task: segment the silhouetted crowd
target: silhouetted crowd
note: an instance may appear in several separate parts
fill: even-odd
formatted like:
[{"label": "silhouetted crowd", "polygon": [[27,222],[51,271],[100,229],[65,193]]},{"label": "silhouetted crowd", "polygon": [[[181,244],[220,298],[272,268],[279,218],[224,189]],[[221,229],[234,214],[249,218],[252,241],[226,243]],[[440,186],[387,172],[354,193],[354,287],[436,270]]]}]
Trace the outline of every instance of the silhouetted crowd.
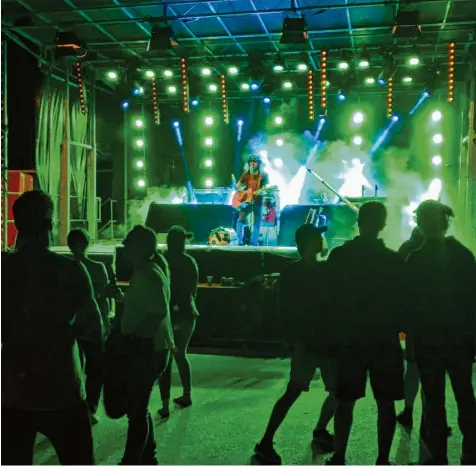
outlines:
[{"label": "silhouetted crowd", "polygon": [[[322,260],[325,227],[304,224],[295,232],[299,259],[289,264],[280,275],[278,294],[283,331],[291,350],[290,378],[284,393],[274,406],[262,439],[255,446],[256,459],[263,464],[282,464],[274,445],[275,434],[301,393],[308,390],[318,368],[327,392],[312,437],[312,446],[320,453],[333,453],[326,464],[345,464],[355,402],[366,395],[368,378],[378,409],[378,456],[375,464],[392,464],[389,457],[397,422],[409,428],[413,427],[413,405],[421,383],[423,413],[419,431],[431,454],[430,464],[448,464],[448,438],[452,432],[446,421],[445,399],[446,377],[448,373],[458,408],[458,422],[463,438],[461,464],[476,464],[476,403],[472,380],[476,346],[476,262],[473,254],[447,232],[454,214],[450,208],[436,201],[424,201],[415,212],[417,227],[397,253],[386,247],[380,237],[388,216],[383,204],[371,201],[361,206],[358,219],[359,236],[332,250],[326,261]],[[16,251],[2,258],[2,464],[33,464],[35,439],[38,432],[50,438],[61,464],[94,465],[92,424],[97,422],[96,413],[102,393],[105,410],[109,418],[128,418],[127,440],[121,464],[157,465],[154,425],[149,409],[152,388],[158,383],[163,404],[158,413],[163,419],[170,416],[171,364],[175,359],[183,387],[183,395],[173,401],[184,408],[192,405],[191,367],[186,353],[199,315],[196,304],[198,269],[195,260],[184,251],[189,234],[179,226],[172,227],[167,236],[167,252],[157,253],[157,237],[149,227],[135,226],[124,240],[124,254],[133,264],[133,275],[125,294],[119,288],[113,274],[88,256],[89,236],[84,230],[73,230],[67,239],[74,260],[50,251],[48,239],[53,229],[53,202],[44,192],[30,191],[19,197],[12,208],[18,233]],[[397,416],[394,403],[405,399],[405,409]],[[399,340],[405,334],[405,353]],[[334,434],[329,431],[330,421],[334,421]],[[119,302],[123,312],[113,312]]]}]

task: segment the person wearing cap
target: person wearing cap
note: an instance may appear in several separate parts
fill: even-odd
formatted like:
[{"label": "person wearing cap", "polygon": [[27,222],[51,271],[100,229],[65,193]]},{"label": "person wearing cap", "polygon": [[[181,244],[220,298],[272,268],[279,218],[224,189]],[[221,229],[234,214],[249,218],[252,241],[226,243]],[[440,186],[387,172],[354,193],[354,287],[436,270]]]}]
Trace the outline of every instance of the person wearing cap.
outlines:
[{"label": "person wearing cap", "polygon": [[474,389],[472,382],[476,331],[476,263],[474,255],[455,238],[446,236],[453,214],[451,208],[437,201],[422,202],[415,212],[417,224],[424,237],[424,242],[421,248],[410,255],[407,262],[407,269],[409,277],[409,288],[407,321],[408,333],[415,342],[415,354],[425,399],[424,416],[428,435],[426,442],[432,457],[431,464],[448,464],[447,449],[448,445],[445,412],[446,373],[449,374],[458,409],[458,423],[463,436],[461,464],[476,464],[476,405]]},{"label": "person wearing cap", "polygon": [[254,201],[238,214],[236,229],[239,245],[244,245],[244,226],[249,223],[251,213],[253,216],[253,228],[250,243],[253,246],[259,246],[259,241],[262,217],[262,198],[259,196],[255,196],[255,193],[269,184],[269,177],[263,168],[261,159],[255,155],[250,155],[244,171],[237,184],[237,189],[244,189]]},{"label": "person wearing cap", "polygon": [[90,416],[86,400],[85,380],[77,339],[101,346],[103,337],[102,321],[89,276],[83,264],[49,250],[49,237],[53,229],[53,202],[45,192],[30,191],[21,195],[13,205],[13,214],[18,233],[17,247],[14,253],[2,256],[2,411],[2,464],[33,465],[35,440],[39,431],[48,437],[56,451],[60,464],[94,465],[94,449]]},{"label": "person wearing cap", "polygon": [[279,281],[279,306],[286,338],[292,349],[289,381],[285,392],[275,405],[262,440],[254,447],[258,459],[266,464],[281,464],[281,457],[274,448],[273,443],[276,432],[284,420],[289,410],[303,392],[308,391],[317,368],[319,368],[328,395],[322,406],[320,416],[313,434],[313,444],[322,452],[333,452],[333,436],[327,431],[327,427],[334,414],[333,375],[330,362],[324,350],[324,341],[320,338],[316,343],[316,328],[322,327],[321,316],[324,312],[326,270],[325,263],[319,262],[317,258],[323,249],[323,233],[327,227],[317,227],[311,224],[305,224],[297,229],[295,237],[300,258],[291,264],[281,273]]},{"label": "person wearing cap", "polygon": [[403,359],[399,336],[401,330],[402,284],[404,276],[404,259],[397,253],[387,248],[378,236],[386,225],[387,211],[382,203],[373,201],[362,204],[358,217],[359,236],[332,250],[327,261],[331,278],[335,288],[332,301],[333,308],[331,333],[335,346],[336,387],[335,392],[337,401],[334,424],[336,452],[327,464],[345,464],[347,446],[352,426],[354,405],[357,400],[365,396],[368,376],[378,410],[378,456],[376,464],[389,464],[389,456],[396,426],[395,400],[404,399]]},{"label": "person wearing cap", "polygon": [[129,395],[127,412],[128,422],[128,430],[125,450],[121,464],[157,464],[155,453],[156,446],[154,434],[154,426],[149,410],[149,401],[154,384],[168,364],[170,353],[174,348],[174,343],[169,311],[170,291],[169,280],[158,262],[157,255],[157,239],[154,231],[144,226],[136,226],[129,233],[124,241],[124,254],[133,264],[133,273],[130,285],[124,297],[124,309],[120,324],[122,334],[129,338],[127,361],[128,380],[131,386],[126,387]]},{"label": "person wearing cap", "polygon": [[[192,405],[191,388],[191,368],[187,354],[188,346],[194,331],[197,319],[199,315],[195,302],[197,293],[198,277],[198,266],[194,258],[185,252],[186,241],[192,238],[192,234],[185,231],[182,227],[177,225],[170,229],[167,236],[167,249],[165,257],[169,265],[171,286],[170,310],[176,348],[173,354],[179,373],[183,389],[183,395],[174,399],[175,403],[184,408]],[[163,418],[169,417],[170,413],[169,407],[170,403],[172,359],[170,359],[166,369],[159,379],[159,385],[162,403],[162,407],[159,411],[159,415]]]}]

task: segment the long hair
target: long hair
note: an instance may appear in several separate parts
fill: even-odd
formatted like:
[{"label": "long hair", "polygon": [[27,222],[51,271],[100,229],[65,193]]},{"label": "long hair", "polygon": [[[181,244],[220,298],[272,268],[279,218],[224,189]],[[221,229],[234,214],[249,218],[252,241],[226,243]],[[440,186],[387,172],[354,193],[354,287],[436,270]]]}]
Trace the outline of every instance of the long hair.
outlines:
[{"label": "long hair", "polygon": [[170,280],[170,272],[169,265],[166,259],[163,254],[157,251],[154,256],[153,255],[152,262],[157,265],[158,265],[167,278],[168,279]]}]

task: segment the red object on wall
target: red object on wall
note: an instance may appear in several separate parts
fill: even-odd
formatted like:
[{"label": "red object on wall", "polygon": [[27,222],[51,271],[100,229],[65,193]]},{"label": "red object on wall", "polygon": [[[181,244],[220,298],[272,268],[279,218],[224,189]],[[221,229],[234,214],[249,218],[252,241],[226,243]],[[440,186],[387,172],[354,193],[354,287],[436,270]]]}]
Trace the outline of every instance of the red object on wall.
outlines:
[{"label": "red object on wall", "polygon": [[8,231],[7,229],[8,237],[8,247],[13,248],[15,245],[18,232],[18,231],[13,221],[9,221],[8,224]]},{"label": "red object on wall", "polygon": [[29,174],[19,171],[13,170],[8,172],[8,193],[15,194],[21,194],[27,191],[33,190],[33,176]]},{"label": "red object on wall", "polygon": [[15,201],[19,198],[21,194],[10,194],[9,192],[8,197],[8,220],[14,220],[13,213],[13,205]]}]

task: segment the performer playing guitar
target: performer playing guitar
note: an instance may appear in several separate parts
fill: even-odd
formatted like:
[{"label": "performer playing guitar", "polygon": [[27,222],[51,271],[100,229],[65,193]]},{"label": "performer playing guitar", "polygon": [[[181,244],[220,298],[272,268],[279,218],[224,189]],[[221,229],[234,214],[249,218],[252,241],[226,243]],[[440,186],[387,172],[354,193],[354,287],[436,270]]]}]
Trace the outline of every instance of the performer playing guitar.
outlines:
[{"label": "performer playing guitar", "polygon": [[268,175],[263,171],[261,159],[255,155],[251,155],[248,160],[245,170],[238,182],[237,187],[246,193],[246,208],[239,210],[236,229],[238,240],[238,244],[244,245],[244,225],[250,223],[250,216],[253,215],[253,227],[250,244],[258,247],[262,215],[262,198],[257,194],[261,189],[266,187],[269,183]]}]

